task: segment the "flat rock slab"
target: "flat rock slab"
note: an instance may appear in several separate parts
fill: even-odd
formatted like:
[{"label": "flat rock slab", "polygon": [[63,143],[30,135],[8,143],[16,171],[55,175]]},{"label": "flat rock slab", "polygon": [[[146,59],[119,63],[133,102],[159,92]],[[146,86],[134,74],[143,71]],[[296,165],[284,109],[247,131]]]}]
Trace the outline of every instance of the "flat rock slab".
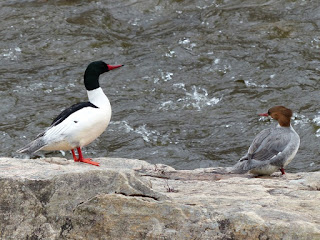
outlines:
[{"label": "flat rock slab", "polygon": [[208,212],[223,216],[221,221],[226,224],[220,228],[229,231],[227,235],[233,239],[320,239],[320,172],[288,174],[282,176],[276,173],[272,176],[258,178],[248,174],[244,175],[219,174],[219,169],[200,169],[192,170],[164,171],[159,167],[158,168],[139,169],[138,172],[152,183],[152,188],[156,191],[165,194],[171,198],[173,202],[179,203],[191,206],[200,207]]},{"label": "flat rock slab", "polygon": [[33,159],[24,159],[4,158],[0,158],[0,178],[9,177],[13,178],[42,179],[46,179],[54,177],[58,175],[62,175],[68,173],[84,173],[90,171],[106,171],[112,169],[116,170],[120,169],[124,171],[132,170],[134,168],[149,168],[153,165],[141,160],[132,159],[116,158],[97,158],[93,160],[100,163],[100,167],[94,166],[93,165],[76,162],[72,160],[68,160],[64,158],[52,157],[53,158]]},{"label": "flat rock slab", "polygon": [[220,169],[176,170],[172,167],[160,164],[153,165],[141,160],[114,158],[93,159],[102,165],[98,167],[61,158],[28,159],[0,158],[0,239],[201,239],[320,239],[320,172],[288,174],[281,176],[277,174],[271,177],[255,178],[249,175],[233,175],[220,173]]}]

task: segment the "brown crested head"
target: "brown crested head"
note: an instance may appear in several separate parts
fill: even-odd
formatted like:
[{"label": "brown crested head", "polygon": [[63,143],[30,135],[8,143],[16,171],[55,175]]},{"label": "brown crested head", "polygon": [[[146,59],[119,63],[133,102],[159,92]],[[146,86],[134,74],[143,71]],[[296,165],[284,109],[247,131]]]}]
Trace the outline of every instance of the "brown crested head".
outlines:
[{"label": "brown crested head", "polygon": [[283,106],[274,106],[268,110],[268,115],[279,122],[280,126],[285,127],[289,127],[290,125],[290,121],[293,113],[291,112],[293,111]]}]

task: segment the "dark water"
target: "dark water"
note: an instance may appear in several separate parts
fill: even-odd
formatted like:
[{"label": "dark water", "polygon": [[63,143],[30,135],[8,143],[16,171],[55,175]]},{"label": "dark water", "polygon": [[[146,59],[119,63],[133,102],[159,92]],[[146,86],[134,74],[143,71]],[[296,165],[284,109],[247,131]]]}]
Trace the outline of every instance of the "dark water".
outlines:
[{"label": "dark water", "polygon": [[[101,76],[100,84],[111,101],[113,112],[112,121],[104,134],[85,149],[86,156],[95,157],[103,156],[137,158],[146,160],[152,163],[165,163],[181,169],[232,165],[245,153],[255,135],[275,122],[256,115],[275,105],[284,105],[296,112],[292,123],[301,138],[301,146],[297,155],[288,168],[290,172],[319,170],[320,110],[319,106],[320,72],[320,3],[316,1],[275,0],[267,1],[260,0],[172,1],[136,1],[132,0],[102,1],[12,1],[0,2],[0,29],[1,33],[0,50],[0,136],[1,156],[20,157],[15,151],[27,143],[48,126],[56,115],[66,107],[87,99],[82,77],[87,64],[95,60],[104,60],[110,64],[126,64],[123,68]],[[62,156],[60,152],[46,154],[46,156]],[[66,157],[71,158],[71,154],[66,151]]]}]

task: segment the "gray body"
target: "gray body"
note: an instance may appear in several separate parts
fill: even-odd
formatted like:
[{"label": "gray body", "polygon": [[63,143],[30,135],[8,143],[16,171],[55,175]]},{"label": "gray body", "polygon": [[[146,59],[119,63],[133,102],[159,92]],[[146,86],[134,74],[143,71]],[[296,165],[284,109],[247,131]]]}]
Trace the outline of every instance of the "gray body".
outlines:
[{"label": "gray body", "polygon": [[269,175],[278,170],[287,166],[292,160],[295,156],[298,150],[300,143],[300,137],[292,127],[282,127],[279,125],[275,128],[265,129],[256,136],[248,150],[247,154],[240,159],[237,164],[230,168],[230,172],[235,173],[245,173],[249,171],[256,175]]}]

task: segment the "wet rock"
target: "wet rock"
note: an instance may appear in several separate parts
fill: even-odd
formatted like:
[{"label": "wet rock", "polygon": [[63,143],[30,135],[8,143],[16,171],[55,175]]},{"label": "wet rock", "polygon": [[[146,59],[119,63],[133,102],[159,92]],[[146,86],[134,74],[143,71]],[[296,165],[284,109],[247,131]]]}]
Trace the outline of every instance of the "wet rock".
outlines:
[{"label": "wet rock", "polygon": [[27,160],[7,158],[0,158],[0,239],[320,239],[320,210],[318,206],[320,197],[320,172],[288,174],[284,177],[274,175],[270,177],[254,178],[249,175],[237,175],[219,174],[217,169],[176,170],[168,166],[158,164],[153,165],[140,160],[113,158],[94,159],[101,163],[101,168],[60,158],[49,158],[37,160]]}]

